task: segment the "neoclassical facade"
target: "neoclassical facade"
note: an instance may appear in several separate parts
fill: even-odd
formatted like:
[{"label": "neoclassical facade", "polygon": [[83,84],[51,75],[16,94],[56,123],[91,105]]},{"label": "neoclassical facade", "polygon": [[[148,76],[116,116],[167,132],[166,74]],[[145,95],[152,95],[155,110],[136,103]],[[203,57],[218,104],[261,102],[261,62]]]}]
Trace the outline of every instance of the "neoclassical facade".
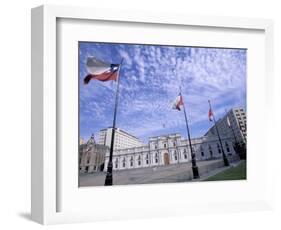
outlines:
[{"label": "neoclassical facade", "polygon": [[[113,170],[122,170],[146,167],[165,166],[163,165],[177,164],[191,161],[191,153],[188,140],[181,138],[180,134],[172,134],[161,136],[149,138],[149,144],[138,147],[116,150],[114,150],[113,157]],[[193,149],[197,160],[204,160],[220,158],[222,157],[222,150],[217,136],[205,136],[198,138],[191,139]],[[233,137],[229,136],[224,136],[222,139],[223,148],[226,155],[228,156],[236,154],[233,148]],[[109,158],[109,152],[106,152],[104,170],[106,172]]]},{"label": "neoclassical facade", "polygon": [[82,173],[91,173],[95,172],[102,171],[104,170],[105,156],[109,152],[109,148],[106,146],[98,144],[96,144],[93,135],[88,141],[88,142],[80,144],[79,147],[79,172]]}]

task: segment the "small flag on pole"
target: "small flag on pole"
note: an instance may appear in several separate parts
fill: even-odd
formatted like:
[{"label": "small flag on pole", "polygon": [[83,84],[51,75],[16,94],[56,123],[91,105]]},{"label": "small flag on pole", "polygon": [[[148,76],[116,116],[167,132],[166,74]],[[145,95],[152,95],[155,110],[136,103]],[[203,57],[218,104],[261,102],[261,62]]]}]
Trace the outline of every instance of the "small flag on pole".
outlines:
[{"label": "small flag on pole", "polygon": [[211,120],[212,122],[213,113],[211,108],[209,108],[208,117],[210,122]]},{"label": "small flag on pole", "polygon": [[227,123],[228,127],[231,127],[231,125],[228,115],[227,117]]},{"label": "small flag on pole", "polygon": [[181,92],[176,98],[174,102],[173,101],[173,105],[172,108],[175,109],[179,110],[180,112],[180,109],[181,111],[180,106],[183,105],[183,98],[181,94]]},{"label": "small flag on pole", "polygon": [[118,74],[119,64],[113,64],[107,63],[98,59],[94,57],[88,57],[87,61],[86,66],[88,73],[88,74],[84,79],[84,84],[88,84],[92,79],[102,81],[116,80],[118,76]]}]

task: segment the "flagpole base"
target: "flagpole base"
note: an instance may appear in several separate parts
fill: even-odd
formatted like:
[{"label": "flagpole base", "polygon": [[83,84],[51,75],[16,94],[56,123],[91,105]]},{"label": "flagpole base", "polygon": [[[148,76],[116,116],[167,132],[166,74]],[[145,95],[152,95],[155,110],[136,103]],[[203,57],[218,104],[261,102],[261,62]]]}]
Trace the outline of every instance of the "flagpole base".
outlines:
[{"label": "flagpole base", "polygon": [[108,167],[108,169],[106,175],[105,182],[104,186],[112,186],[113,184],[112,168],[112,163],[110,164],[109,162]]},{"label": "flagpole base", "polygon": [[197,179],[200,178],[198,168],[197,166],[192,166],[193,178],[193,179]]},{"label": "flagpole base", "polygon": [[223,158],[224,164],[225,166],[229,166],[230,165],[228,160],[226,156],[224,154]]},{"label": "flagpole base", "polygon": [[108,186],[112,186],[112,180],[113,182],[112,178],[112,174],[108,174],[108,172],[106,175],[105,184],[103,185]]}]

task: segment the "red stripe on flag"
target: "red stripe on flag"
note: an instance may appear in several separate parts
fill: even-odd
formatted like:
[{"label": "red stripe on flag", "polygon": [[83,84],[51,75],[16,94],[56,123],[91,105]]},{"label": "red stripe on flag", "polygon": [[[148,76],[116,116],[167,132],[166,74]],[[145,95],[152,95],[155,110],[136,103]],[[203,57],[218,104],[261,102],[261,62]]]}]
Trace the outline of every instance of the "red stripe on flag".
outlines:
[{"label": "red stripe on flag", "polygon": [[209,121],[212,121],[212,118],[211,118],[213,115],[213,113],[210,107],[208,115],[209,119]]},{"label": "red stripe on flag", "polygon": [[97,80],[102,81],[117,80],[118,75],[118,71],[117,70],[113,72],[107,72],[97,75],[88,74],[84,79],[84,84],[88,84],[90,80]]},{"label": "red stripe on flag", "polygon": [[177,108],[180,112],[180,106],[183,105],[183,100],[182,95],[180,95],[180,99],[177,104],[176,106],[176,110]]}]

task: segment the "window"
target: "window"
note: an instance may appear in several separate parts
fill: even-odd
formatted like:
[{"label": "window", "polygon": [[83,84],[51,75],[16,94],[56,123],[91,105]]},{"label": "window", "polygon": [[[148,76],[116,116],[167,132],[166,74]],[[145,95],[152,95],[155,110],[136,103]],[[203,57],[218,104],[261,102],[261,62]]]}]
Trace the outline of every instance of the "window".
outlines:
[{"label": "window", "polygon": [[87,158],[87,164],[91,163],[90,162],[91,157],[90,154],[89,154]]},{"label": "window", "polygon": [[176,151],[174,151],[174,158],[176,162],[178,159]]},{"label": "window", "polygon": [[210,155],[212,158],[213,154],[212,149],[210,145],[208,146]]},{"label": "window", "polygon": [[219,144],[217,144],[218,153],[221,154],[221,149]]},{"label": "window", "polygon": [[156,152],[155,157],[155,163],[158,163],[158,154]]},{"label": "window", "polygon": [[173,142],[173,145],[176,146],[176,142]]},{"label": "window", "polygon": [[115,168],[118,168],[118,159],[116,157],[115,164]]},{"label": "window", "polygon": [[225,144],[227,152],[230,152],[230,150],[229,146],[227,142],[225,142]]},{"label": "window", "polygon": [[166,144],[164,144],[164,148],[166,148]]},{"label": "window", "polygon": [[124,157],[123,159],[123,168],[127,167],[126,166],[126,161]]},{"label": "window", "polygon": [[138,160],[138,164],[140,167],[141,163],[141,157],[139,155]]},{"label": "window", "polygon": [[188,154],[184,153],[184,159],[187,159],[187,155]]},{"label": "window", "polygon": [[146,158],[146,164],[149,164],[149,155],[147,153]]},{"label": "window", "polygon": [[130,161],[130,165],[132,168],[133,164],[133,157],[131,155]]}]

